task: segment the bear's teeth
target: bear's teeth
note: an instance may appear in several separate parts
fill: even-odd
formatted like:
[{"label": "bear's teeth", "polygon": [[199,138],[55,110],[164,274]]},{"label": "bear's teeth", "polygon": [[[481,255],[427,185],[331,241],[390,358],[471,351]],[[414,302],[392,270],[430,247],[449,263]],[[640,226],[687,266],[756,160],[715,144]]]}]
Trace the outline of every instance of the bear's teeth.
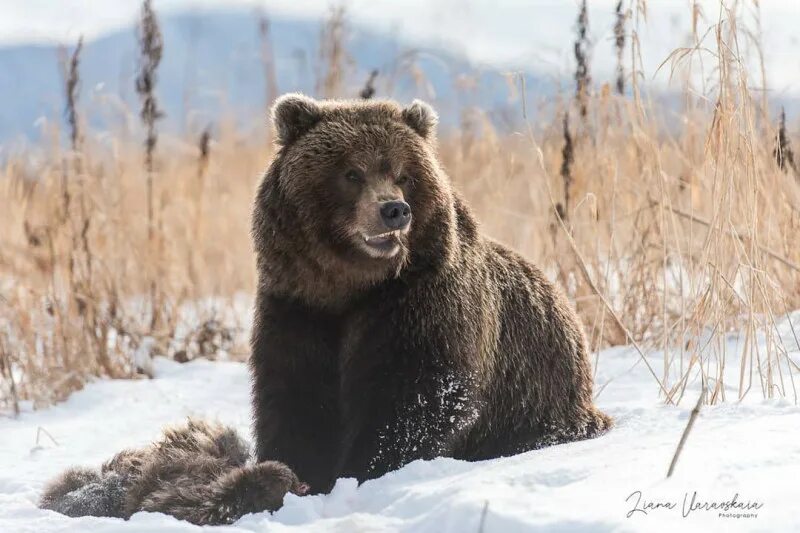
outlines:
[{"label": "bear's teeth", "polygon": [[364,235],[364,238],[366,242],[391,236],[396,233],[398,232],[395,231],[389,231],[391,232],[387,232],[380,234],[372,236],[368,236]]}]

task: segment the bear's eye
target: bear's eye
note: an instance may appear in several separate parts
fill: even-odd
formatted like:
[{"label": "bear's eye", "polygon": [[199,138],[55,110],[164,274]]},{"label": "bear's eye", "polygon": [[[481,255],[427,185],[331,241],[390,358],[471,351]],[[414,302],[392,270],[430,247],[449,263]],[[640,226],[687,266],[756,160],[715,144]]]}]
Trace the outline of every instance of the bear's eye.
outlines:
[{"label": "bear's eye", "polygon": [[345,179],[351,182],[356,183],[362,183],[364,180],[364,175],[360,170],[356,169],[349,169],[344,175]]},{"label": "bear's eye", "polygon": [[406,174],[402,174],[397,178],[396,183],[398,185],[402,185],[409,181],[410,177]]}]

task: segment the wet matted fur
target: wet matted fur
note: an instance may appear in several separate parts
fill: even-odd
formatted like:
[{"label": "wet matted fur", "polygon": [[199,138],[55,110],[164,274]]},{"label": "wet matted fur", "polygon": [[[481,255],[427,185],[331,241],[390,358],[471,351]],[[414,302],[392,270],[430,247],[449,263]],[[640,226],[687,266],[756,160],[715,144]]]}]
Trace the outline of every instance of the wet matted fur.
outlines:
[{"label": "wet matted fur", "polygon": [[106,516],[126,518],[139,511],[162,512],[199,525],[231,523],[247,513],[279,509],[287,491],[302,495],[308,489],[285,464],[271,461],[250,464],[248,447],[232,428],[190,419],[186,424],[165,430],[162,440],[148,447],[120,452],[98,470],[75,468],[66,471],[46,486],[39,506],[70,516]]},{"label": "wet matted fur", "polygon": [[[259,279],[252,337],[251,363],[257,458],[279,460],[290,466],[316,492],[327,491],[337,477],[350,476],[361,481],[381,475],[412,460],[445,456],[475,460],[513,454],[550,444],[592,437],[608,429],[612,420],[593,405],[591,368],[582,326],[564,295],[538,268],[513,251],[481,234],[476,220],[440,166],[436,153],[436,113],[419,100],[404,108],[391,101],[319,101],[300,95],[285,95],[272,108],[278,149],[258,189],[253,216],[253,233]],[[389,234],[393,242],[376,251],[365,245],[376,233],[374,212],[386,200],[407,202],[412,216],[409,228]]]}]

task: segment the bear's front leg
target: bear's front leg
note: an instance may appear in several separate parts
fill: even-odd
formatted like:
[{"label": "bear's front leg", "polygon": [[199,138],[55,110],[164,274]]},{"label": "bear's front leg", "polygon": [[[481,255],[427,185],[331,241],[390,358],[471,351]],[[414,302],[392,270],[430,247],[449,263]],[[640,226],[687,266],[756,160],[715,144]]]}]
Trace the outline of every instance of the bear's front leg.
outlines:
[{"label": "bear's front leg", "polygon": [[285,463],[304,481],[310,485],[312,493],[325,492],[333,485],[339,440],[337,348],[339,344],[336,317],[307,307],[299,303],[266,295],[259,295],[256,304],[256,319],[253,327],[251,365],[253,389],[254,425],[257,461],[275,460]]},{"label": "bear's front leg", "polygon": [[368,335],[353,352],[344,355],[341,376],[341,410],[343,425],[343,443],[338,465],[338,477],[355,477],[359,482],[380,476],[416,459],[431,459],[438,456],[451,456],[463,437],[473,426],[480,414],[479,381],[472,370],[445,360],[437,359],[435,354],[441,353],[435,345],[416,342],[414,346],[395,337],[384,344]]}]

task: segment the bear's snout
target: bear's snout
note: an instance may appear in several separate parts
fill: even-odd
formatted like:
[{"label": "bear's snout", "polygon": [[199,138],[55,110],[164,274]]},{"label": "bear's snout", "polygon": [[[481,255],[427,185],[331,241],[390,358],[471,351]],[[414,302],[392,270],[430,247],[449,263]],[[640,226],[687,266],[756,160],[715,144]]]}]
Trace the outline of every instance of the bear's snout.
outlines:
[{"label": "bear's snout", "polygon": [[412,217],[411,212],[411,207],[404,201],[394,200],[396,201],[388,201],[379,203],[380,215],[385,226],[391,230],[402,230],[409,226]]}]

